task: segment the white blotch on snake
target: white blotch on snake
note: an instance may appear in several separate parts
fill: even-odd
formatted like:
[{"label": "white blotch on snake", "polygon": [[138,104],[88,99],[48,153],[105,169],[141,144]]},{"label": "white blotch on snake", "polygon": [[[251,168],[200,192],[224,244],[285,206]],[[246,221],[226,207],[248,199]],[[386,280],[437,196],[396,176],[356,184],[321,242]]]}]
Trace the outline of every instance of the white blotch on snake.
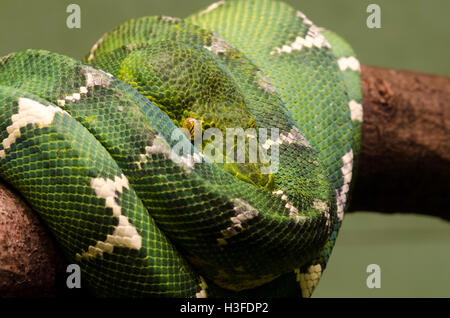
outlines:
[{"label": "white blotch on snake", "polygon": [[300,132],[297,127],[293,126],[290,131],[289,133],[284,132],[280,134],[280,138],[282,142],[289,144],[293,143],[299,146],[310,148],[311,148],[311,146],[304,135],[300,133]]},{"label": "white blotch on snake", "polygon": [[349,103],[349,106],[351,114],[351,118],[352,120],[356,120],[362,122],[363,120],[363,109],[361,104],[356,102],[355,100],[351,100]]},{"label": "white blotch on snake", "polygon": [[67,101],[75,102],[81,99],[81,95],[87,94],[89,88],[91,88],[97,85],[99,86],[106,87],[110,85],[113,76],[106,72],[87,66],[80,71],[85,77],[85,86],[80,86],[79,91],[67,96],[63,99],[59,99],[57,102],[59,106],[64,107],[67,99]]},{"label": "white blotch on snake", "polygon": [[178,155],[172,151],[170,146],[167,142],[162,136],[158,134],[153,140],[153,145],[145,147],[146,154],[140,154],[141,160],[133,162],[138,166],[138,169],[142,169],[142,163],[148,162],[148,158],[153,154],[161,154],[168,159],[169,159],[178,165],[184,168],[186,172],[190,173],[194,166],[194,162],[202,162],[204,159],[203,155],[197,152],[192,155],[190,154],[186,154],[182,156]]},{"label": "white blotch on snake", "polygon": [[349,57],[343,57],[341,58],[337,61],[340,69],[342,71],[349,69],[360,72],[360,64],[358,60],[355,57],[351,56]]},{"label": "white blotch on snake", "polygon": [[281,144],[282,142],[282,141],[279,137],[277,140],[267,139],[263,145],[262,144],[262,148],[266,149],[267,150],[273,145],[277,143],[277,144]]},{"label": "white blotch on snake", "polygon": [[286,201],[286,203],[284,207],[288,210],[289,210],[289,217],[290,217],[296,220],[296,222],[299,222],[305,219],[305,217],[298,214],[298,210],[292,203],[288,201],[288,196],[281,190],[276,190],[271,193],[277,196],[281,196],[281,200]]},{"label": "white blotch on snake", "polygon": [[314,25],[311,25],[305,37],[297,36],[295,40],[291,43],[287,45],[284,45],[280,48],[276,48],[270,53],[271,55],[285,53],[290,53],[295,50],[300,51],[304,47],[311,48],[314,46],[318,48],[326,47],[331,49],[331,46],[324,36],[320,33],[320,29]]},{"label": "white blotch on snake", "polygon": [[201,283],[199,284],[201,289],[197,294],[196,292],[196,298],[207,298],[207,295],[206,290],[208,286],[207,285],[203,277],[199,275]]},{"label": "white blotch on snake", "polygon": [[301,18],[305,24],[310,26],[313,25],[313,22],[306,17],[307,16],[300,11],[297,11],[297,17]]},{"label": "white blotch on snake", "polygon": [[86,89],[88,89],[97,85],[100,86],[105,87],[109,86],[112,80],[113,76],[110,74],[101,70],[99,70],[89,66],[82,68],[81,72],[85,77],[85,85]]},{"label": "white blotch on snake", "polygon": [[313,201],[313,207],[325,216],[327,220],[326,222],[326,226],[329,226],[330,224],[330,212],[329,214],[330,209],[328,205],[324,202],[320,200],[317,199]]},{"label": "white blotch on snake", "polygon": [[[74,94],[65,97],[65,101],[66,100],[74,102],[78,100],[80,100],[81,96],[80,93],[72,93]],[[58,102],[60,106],[64,106],[59,103],[59,100]]]},{"label": "white blotch on snake", "polygon": [[233,49],[233,47],[223,39],[216,34],[213,34],[212,37],[210,46],[204,46],[204,48],[212,52],[217,55],[226,53],[227,50]]},{"label": "white blotch on snake", "polygon": [[302,293],[302,297],[306,298],[310,297],[314,289],[317,285],[321,276],[322,270],[320,263],[309,267],[306,273],[302,273],[299,269],[293,270],[296,274],[296,279],[299,283],[301,288]]},{"label": "white blotch on snake", "polygon": [[223,238],[218,238],[217,241],[219,245],[226,245],[227,243],[226,239],[236,235],[245,228],[241,226],[244,225],[250,220],[259,215],[259,211],[257,210],[244,200],[240,199],[232,199],[234,206],[235,215],[229,219],[232,223],[232,225],[221,231]]},{"label": "white blotch on snake", "polygon": [[102,37],[94,44],[95,45],[91,48],[90,53],[87,59],[88,62],[92,60],[94,57],[94,53],[102,42],[103,42],[104,38],[108,36],[106,35]]},{"label": "white blotch on snake", "polygon": [[214,10],[220,6],[225,4],[225,0],[221,0],[221,1],[216,2],[207,7],[207,8],[199,13],[200,16],[210,12],[210,11]]},{"label": "white blotch on snake", "polygon": [[46,127],[52,124],[56,113],[66,114],[70,116],[69,114],[58,107],[50,105],[46,106],[36,101],[26,98],[19,98],[18,105],[18,113],[11,116],[12,124],[6,128],[9,136],[3,140],[2,143],[4,150],[0,150],[0,158],[5,158],[6,155],[5,150],[10,148],[10,147],[20,136],[20,129],[27,126],[29,124],[36,124],[39,128]]},{"label": "white blotch on snake", "polygon": [[71,95],[66,96],[64,99],[61,99],[57,101],[57,102],[59,106],[64,107],[65,105],[66,100],[68,101],[75,102],[81,99],[81,95],[83,95],[87,94],[88,90],[87,87],[83,86],[82,85],[79,89],[79,93],[74,93]]},{"label": "white blotch on snake", "polygon": [[[293,218],[297,218],[295,217],[298,216],[298,209],[291,204],[293,203],[287,202],[285,206],[285,208],[289,210],[290,211],[289,216]],[[283,200],[283,197],[282,198]]]},{"label": "white blotch on snake", "polygon": [[276,90],[275,89],[271,83],[268,77],[265,76],[261,71],[257,71],[256,74],[257,80],[256,82],[260,88],[261,88],[266,92],[270,94],[274,94]]},{"label": "white blotch on snake", "polygon": [[181,21],[181,19],[176,17],[165,16],[161,16],[161,20],[165,22],[172,22],[172,23]]},{"label": "white blotch on snake", "polygon": [[349,191],[349,186],[352,179],[353,159],[353,151],[351,148],[350,151],[345,154],[342,158],[343,165],[341,169],[342,174],[343,178],[343,184],[340,189],[336,189],[337,209],[337,213],[339,220],[342,220],[344,215],[344,210],[347,200],[347,195]]},{"label": "white blotch on snake", "polygon": [[105,200],[105,207],[112,209],[114,216],[118,218],[119,221],[117,226],[115,226],[114,231],[112,235],[107,235],[106,241],[98,241],[95,246],[89,246],[87,251],[82,252],[82,254],[77,253],[75,257],[79,260],[83,258],[89,258],[98,256],[101,258],[104,252],[113,253],[114,246],[121,247],[126,247],[132,249],[139,250],[142,245],[142,238],[133,225],[129,223],[128,218],[122,214],[121,206],[116,201],[117,193],[122,193],[124,188],[129,189],[129,183],[124,174],[120,177],[116,176],[113,180],[106,178],[93,178],[91,181],[91,187],[95,192],[97,197]]}]

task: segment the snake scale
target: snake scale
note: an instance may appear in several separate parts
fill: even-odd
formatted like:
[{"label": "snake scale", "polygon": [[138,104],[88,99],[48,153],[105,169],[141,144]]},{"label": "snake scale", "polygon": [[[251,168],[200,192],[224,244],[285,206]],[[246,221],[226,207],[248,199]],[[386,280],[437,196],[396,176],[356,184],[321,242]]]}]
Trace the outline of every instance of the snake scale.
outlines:
[{"label": "snake scale", "polygon": [[[95,296],[113,297],[309,297],[317,284],[330,256],[349,198],[357,165],[362,119],[359,64],[350,46],[333,32],[317,27],[302,13],[282,2],[267,0],[228,0],[217,2],[185,19],[160,16],[131,19],[105,34],[91,49],[84,62],[43,50],[28,50],[12,53],[0,59],[0,177],[19,191],[48,227],[69,261],[80,266],[83,280]],[[218,160],[234,158],[206,134],[211,127],[224,134],[232,127],[243,128],[246,146],[263,127],[268,131],[265,141],[258,149],[264,161],[247,161],[252,154],[245,149],[244,161]],[[206,135],[199,145],[193,141],[200,135]],[[269,165],[267,158],[275,158],[277,166]]]}]

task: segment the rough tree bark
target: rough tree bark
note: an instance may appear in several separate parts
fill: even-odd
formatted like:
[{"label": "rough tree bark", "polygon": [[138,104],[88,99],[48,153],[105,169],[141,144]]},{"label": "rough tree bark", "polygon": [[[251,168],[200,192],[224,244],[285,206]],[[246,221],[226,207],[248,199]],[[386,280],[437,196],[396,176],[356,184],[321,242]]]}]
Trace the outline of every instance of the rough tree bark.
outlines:
[{"label": "rough tree bark", "polygon": [[364,118],[359,169],[349,211],[409,212],[435,215],[450,220],[450,78],[413,72],[362,66],[362,81]]},{"label": "rough tree bark", "polygon": [[[413,72],[363,66],[362,73],[364,115],[363,134],[359,170],[350,208],[350,211],[410,212],[434,215],[450,220],[449,196],[450,164],[450,78]],[[63,288],[65,263],[60,252],[53,243],[48,232],[36,216],[18,194],[17,194],[0,181],[0,297],[44,297],[65,294],[68,290]]]},{"label": "rough tree bark", "polygon": [[36,213],[31,210],[21,197],[0,182],[0,297],[46,297],[54,295],[56,291],[55,280],[57,273],[61,271],[61,265],[63,261],[54,244],[48,232],[37,217]]}]

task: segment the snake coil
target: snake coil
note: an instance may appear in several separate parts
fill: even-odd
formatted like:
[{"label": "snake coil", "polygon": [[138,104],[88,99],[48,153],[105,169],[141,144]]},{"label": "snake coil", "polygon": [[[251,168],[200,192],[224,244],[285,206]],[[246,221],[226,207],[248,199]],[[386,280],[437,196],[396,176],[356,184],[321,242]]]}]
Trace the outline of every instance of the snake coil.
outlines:
[{"label": "snake coil", "polygon": [[[227,0],[218,2],[184,20],[168,17],[144,17],[127,21],[102,37],[93,47],[83,62],[44,50],[29,50],[13,53],[0,59],[0,177],[17,189],[44,221],[70,261],[80,265],[83,277],[95,295],[114,297],[226,297],[262,296],[267,297],[310,296],[326,266],[347,205],[358,157],[362,117],[359,65],[350,46],[336,34],[317,27],[302,13],[281,2],[269,0]],[[228,136],[228,128],[239,128],[245,132],[244,141],[249,145],[263,129],[272,132],[257,149],[263,159],[275,158],[277,162],[250,161],[251,153],[245,149],[244,162],[233,162],[234,156],[225,151],[217,138],[207,138],[209,128]],[[194,134],[190,138],[181,132],[183,127]],[[205,136],[199,145],[192,141],[199,136]],[[173,152],[174,148],[183,149],[183,154]]]}]

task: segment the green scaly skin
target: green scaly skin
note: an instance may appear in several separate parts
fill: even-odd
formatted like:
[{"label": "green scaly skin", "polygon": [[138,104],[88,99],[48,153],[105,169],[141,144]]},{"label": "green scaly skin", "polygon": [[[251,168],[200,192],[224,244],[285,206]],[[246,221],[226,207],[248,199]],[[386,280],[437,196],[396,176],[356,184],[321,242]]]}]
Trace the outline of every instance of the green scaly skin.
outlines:
[{"label": "green scaly skin", "polygon": [[[349,189],[359,149],[361,123],[349,106],[350,101],[361,102],[359,72],[348,69],[340,71],[338,58],[354,56],[352,50],[341,38],[327,30],[322,37],[312,22],[284,3],[268,0],[220,1],[185,20],[163,17],[145,17],[128,21],[103,36],[86,57],[86,64],[58,54],[40,50],[29,50],[10,54],[0,60],[0,176],[19,191],[49,227],[70,262],[79,264],[94,295],[112,297],[283,297],[310,296],[330,256],[348,199]],[[278,128],[281,137],[271,140],[279,145],[279,166],[268,174],[260,172],[269,165],[262,163],[220,163],[209,157],[197,163],[202,147],[214,145],[208,141],[197,147],[177,129],[190,120],[202,120],[203,128],[216,127],[225,134],[227,128],[240,127],[247,131],[247,143],[260,128]],[[169,148],[181,145],[193,155],[174,155]],[[267,157],[275,150],[271,145]]]}]

